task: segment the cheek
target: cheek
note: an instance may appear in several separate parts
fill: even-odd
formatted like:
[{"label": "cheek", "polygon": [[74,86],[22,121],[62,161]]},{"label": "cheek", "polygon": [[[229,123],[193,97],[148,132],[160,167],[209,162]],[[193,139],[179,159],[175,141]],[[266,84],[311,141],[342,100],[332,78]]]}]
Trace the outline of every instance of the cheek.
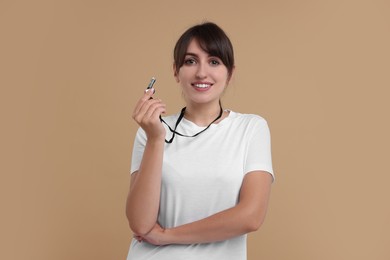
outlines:
[{"label": "cheek", "polygon": [[230,78],[228,74],[229,73],[227,73],[225,71],[215,74],[215,77],[219,79],[218,80],[221,82],[225,82],[223,83],[228,84],[230,80]]},{"label": "cheek", "polygon": [[189,73],[188,69],[182,67],[177,73],[175,77],[177,83],[182,83],[188,80],[189,76],[190,73]]}]

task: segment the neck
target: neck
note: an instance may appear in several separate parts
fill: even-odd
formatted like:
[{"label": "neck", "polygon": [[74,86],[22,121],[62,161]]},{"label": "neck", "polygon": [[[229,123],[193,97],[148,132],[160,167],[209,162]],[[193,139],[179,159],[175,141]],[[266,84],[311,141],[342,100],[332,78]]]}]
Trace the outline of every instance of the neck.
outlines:
[{"label": "neck", "polygon": [[221,107],[219,103],[207,106],[203,105],[199,106],[195,105],[187,105],[184,117],[187,119],[200,126],[206,126],[210,124],[220,113]]}]

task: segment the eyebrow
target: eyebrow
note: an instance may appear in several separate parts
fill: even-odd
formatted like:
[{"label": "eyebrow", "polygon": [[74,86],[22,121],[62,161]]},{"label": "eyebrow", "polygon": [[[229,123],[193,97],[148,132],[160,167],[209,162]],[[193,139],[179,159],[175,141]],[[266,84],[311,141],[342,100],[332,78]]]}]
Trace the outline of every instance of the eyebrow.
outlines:
[{"label": "eyebrow", "polygon": [[188,52],[184,54],[186,55],[185,56],[189,55],[192,56],[198,57],[198,55],[194,53]]},{"label": "eyebrow", "polygon": [[[185,56],[189,55],[187,56],[193,56],[198,58],[199,56],[196,54],[191,52],[187,52],[186,54],[185,52]],[[214,57],[220,59],[218,56],[212,55],[211,56],[208,52],[208,57]]]}]

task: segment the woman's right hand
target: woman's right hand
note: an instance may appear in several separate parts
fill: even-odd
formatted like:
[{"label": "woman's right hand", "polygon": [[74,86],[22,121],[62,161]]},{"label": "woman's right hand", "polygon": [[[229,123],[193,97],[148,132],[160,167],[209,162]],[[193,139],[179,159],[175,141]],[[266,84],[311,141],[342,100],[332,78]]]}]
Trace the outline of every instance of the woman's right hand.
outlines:
[{"label": "woman's right hand", "polygon": [[166,105],[159,99],[155,99],[151,98],[154,93],[154,88],[146,91],[141,98],[137,103],[133,113],[132,117],[140,126],[145,132],[149,140],[165,140],[165,129],[161,123],[160,119],[160,115],[166,113]]}]

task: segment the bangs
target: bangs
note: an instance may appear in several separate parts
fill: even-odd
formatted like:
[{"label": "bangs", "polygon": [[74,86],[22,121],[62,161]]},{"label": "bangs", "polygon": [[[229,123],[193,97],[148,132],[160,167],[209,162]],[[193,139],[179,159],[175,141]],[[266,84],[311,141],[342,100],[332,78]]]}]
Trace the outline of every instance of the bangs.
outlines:
[{"label": "bangs", "polygon": [[196,37],[192,38],[197,41],[201,49],[207,53],[211,56],[214,56],[219,58],[223,61],[224,61],[224,57],[221,46],[219,46],[218,41],[217,41],[213,39],[202,37],[202,38],[194,36]]}]

